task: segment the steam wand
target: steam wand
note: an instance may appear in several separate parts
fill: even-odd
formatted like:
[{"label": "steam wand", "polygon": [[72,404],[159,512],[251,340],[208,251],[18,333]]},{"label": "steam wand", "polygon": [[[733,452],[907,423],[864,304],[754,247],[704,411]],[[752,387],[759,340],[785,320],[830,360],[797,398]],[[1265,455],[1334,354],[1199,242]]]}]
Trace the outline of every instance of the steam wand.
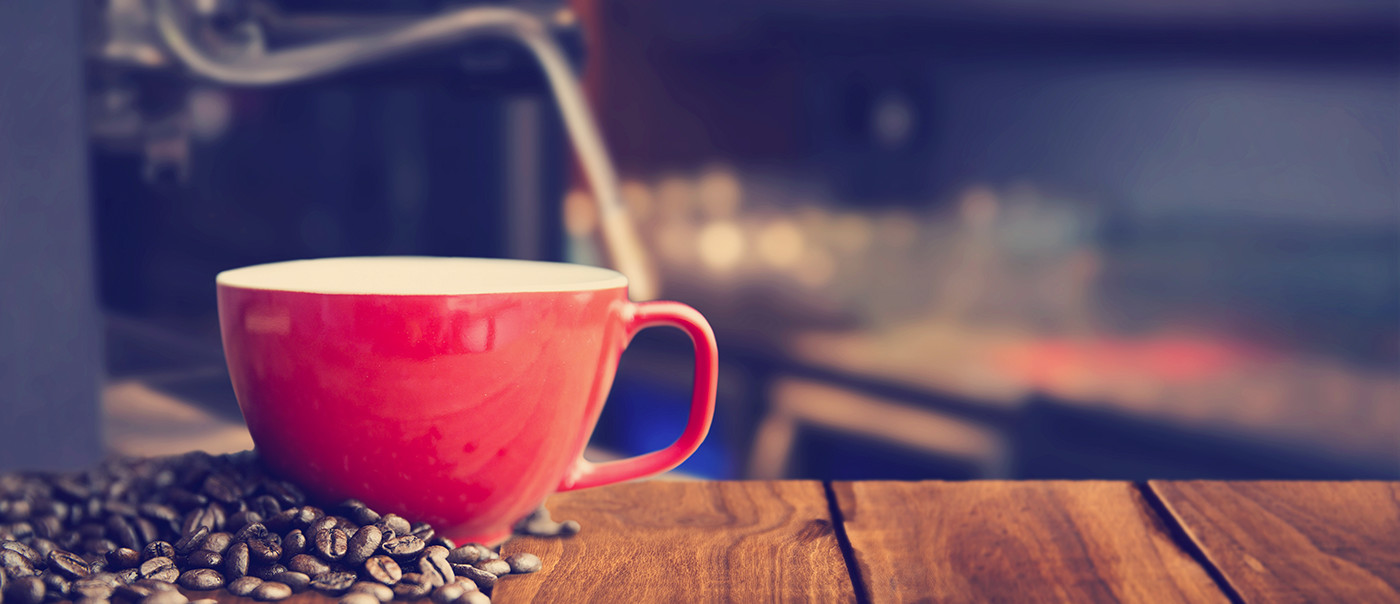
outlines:
[{"label": "steam wand", "polygon": [[628,277],[631,297],[639,301],[657,297],[657,281],[653,265],[648,261],[627,211],[621,203],[616,173],[581,88],[563,53],[538,17],[516,9],[497,7],[473,7],[452,11],[382,31],[231,60],[212,57],[194,44],[180,22],[174,0],[158,0],[154,23],[168,49],[195,74],[222,84],[248,86],[274,86],[319,77],[438,48],[478,36],[493,35],[516,39],[531,52],[542,68],[551,91],[557,101],[570,140],[599,208],[603,242],[609,264]]}]

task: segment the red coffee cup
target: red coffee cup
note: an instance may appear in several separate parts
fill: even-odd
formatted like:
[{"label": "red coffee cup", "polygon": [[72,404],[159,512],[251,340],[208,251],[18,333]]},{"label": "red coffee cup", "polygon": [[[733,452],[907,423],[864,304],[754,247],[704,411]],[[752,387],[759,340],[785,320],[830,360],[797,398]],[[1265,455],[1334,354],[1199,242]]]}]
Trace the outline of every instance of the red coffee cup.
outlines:
[{"label": "red coffee cup", "polygon": [[[626,277],[614,271],[581,265],[508,260],[414,257],[367,257],[302,260],[241,268],[220,273],[216,280],[223,345],[235,393],[259,455],[273,471],[296,481],[323,500],[359,499],[375,510],[433,523],[438,533],[461,541],[496,543],[508,537],[514,523],[535,509],[550,493],[604,485],[664,472],[684,461],[705,438],[713,413],[718,364],[714,333],[698,311],[677,302],[633,303],[626,298]],[[616,372],[621,353],[636,332],[653,325],[673,325],[687,332],[695,344],[696,364],[691,412],[683,433],[670,447],[634,458],[595,464],[581,458]]]}]

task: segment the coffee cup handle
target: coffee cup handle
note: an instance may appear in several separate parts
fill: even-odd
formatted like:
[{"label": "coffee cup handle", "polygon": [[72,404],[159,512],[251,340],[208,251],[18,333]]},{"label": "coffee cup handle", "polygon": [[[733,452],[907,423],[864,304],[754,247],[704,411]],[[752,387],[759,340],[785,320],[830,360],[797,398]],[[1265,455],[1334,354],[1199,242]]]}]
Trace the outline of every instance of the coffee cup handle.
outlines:
[{"label": "coffee cup handle", "polygon": [[627,459],[598,463],[589,462],[580,455],[557,488],[559,492],[600,486],[655,475],[676,467],[693,453],[704,439],[710,427],[715,405],[718,371],[718,354],[714,333],[707,321],[698,311],[684,304],[667,301],[629,303],[624,311],[627,342],[638,332],[649,327],[668,325],[680,328],[691,338],[695,352],[695,370],[691,407],[685,430],[677,440],[666,448]]}]

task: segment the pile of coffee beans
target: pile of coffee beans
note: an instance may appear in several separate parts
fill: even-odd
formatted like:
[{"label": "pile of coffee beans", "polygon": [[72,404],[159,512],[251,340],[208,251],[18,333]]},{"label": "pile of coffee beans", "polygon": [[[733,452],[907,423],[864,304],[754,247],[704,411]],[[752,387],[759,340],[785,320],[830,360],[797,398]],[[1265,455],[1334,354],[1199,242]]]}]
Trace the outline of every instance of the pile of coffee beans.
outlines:
[{"label": "pile of coffee beans", "polygon": [[[503,557],[479,543],[459,546],[435,533],[432,526],[390,514],[382,514],[353,499],[318,508],[296,485],[264,473],[253,452],[219,456],[196,452],[180,456],[149,459],[113,459],[92,470],[71,474],[34,473],[0,475],[0,604],[34,604],[63,600],[94,604],[110,601],[150,604],[181,604],[189,601],[176,585],[190,591],[221,590],[262,601],[277,601],[308,589],[339,597],[344,604],[368,604],[429,598],[436,604],[485,604],[500,577],[540,570],[539,558],[524,552]],[[543,508],[521,521],[518,530],[535,535],[567,535],[578,531],[577,523],[554,523]]]}]

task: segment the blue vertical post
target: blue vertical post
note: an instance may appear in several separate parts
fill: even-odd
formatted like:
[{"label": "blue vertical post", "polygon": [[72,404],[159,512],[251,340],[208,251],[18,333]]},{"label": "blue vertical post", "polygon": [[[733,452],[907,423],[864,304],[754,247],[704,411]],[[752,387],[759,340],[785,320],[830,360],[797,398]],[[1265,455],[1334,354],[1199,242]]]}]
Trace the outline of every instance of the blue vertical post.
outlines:
[{"label": "blue vertical post", "polygon": [[0,1],[0,470],[77,468],[92,464],[102,454],[100,396],[101,369],[99,308],[96,298],[84,104],[80,1]]}]

